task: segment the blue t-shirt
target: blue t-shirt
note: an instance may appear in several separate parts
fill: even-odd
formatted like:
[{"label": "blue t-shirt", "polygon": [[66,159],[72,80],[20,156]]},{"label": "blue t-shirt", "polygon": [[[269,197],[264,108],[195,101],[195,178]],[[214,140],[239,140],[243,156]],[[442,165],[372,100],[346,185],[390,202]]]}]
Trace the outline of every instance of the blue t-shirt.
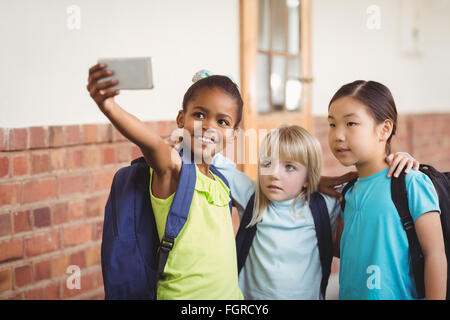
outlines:
[{"label": "blue t-shirt", "polygon": [[[388,168],[371,176],[358,179],[345,195],[346,205],[342,216],[344,220],[344,227],[340,244],[340,251],[339,298],[355,300],[360,299],[399,299],[404,300],[417,298],[410,258],[408,241],[397,211],[391,197],[391,181],[387,176]],[[430,179],[424,174],[418,171],[412,170],[406,176],[406,184],[410,211],[414,222],[423,214],[432,211],[440,212],[437,194]]]},{"label": "blue t-shirt", "polygon": [[[322,275],[317,239],[314,222],[308,203],[297,202],[295,206],[295,214],[292,210],[293,199],[277,202],[271,201],[263,215],[262,221],[258,223],[257,230],[244,266],[239,275],[239,284],[245,299],[257,300],[288,299],[321,299],[320,286]],[[255,190],[255,184],[248,176],[237,170],[235,164],[219,154],[213,158],[213,163],[216,167],[228,180],[233,198],[241,218],[248,201]],[[336,219],[340,210],[339,202],[334,198],[324,195],[331,222],[332,229],[334,233]]]},{"label": "blue t-shirt", "polygon": [[[293,199],[284,201],[271,201],[269,205],[263,214],[262,221],[258,223],[254,239],[244,266],[239,275],[239,284],[245,299],[256,300],[274,300],[278,299],[289,300],[313,300],[322,299],[320,289],[322,274],[316,231],[312,213],[307,202],[303,205],[302,201],[298,201],[295,206],[295,213],[292,209]],[[323,195],[330,215],[331,225],[334,232],[336,219],[340,210],[339,202],[334,198]]]}]

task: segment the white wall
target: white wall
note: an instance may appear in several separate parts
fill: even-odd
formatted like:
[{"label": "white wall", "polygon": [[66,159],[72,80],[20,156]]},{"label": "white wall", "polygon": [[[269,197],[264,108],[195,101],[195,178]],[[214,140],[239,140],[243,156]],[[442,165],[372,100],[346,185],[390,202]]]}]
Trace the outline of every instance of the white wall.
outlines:
[{"label": "white wall", "polygon": [[[398,111],[403,113],[450,112],[450,65],[449,61],[450,53],[450,1],[446,0],[313,0],[313,75],[314,79],[313,108],[313,115],[326,115],[329,101],[338,88],[344,84],[358,79],[379,81],[388,86],[394,95]],[[420,56],[407,57],[402,49],[401,32],[414,16],[412,8],[418,8],[418,24],[422,51]],[[369,29],[366,21],[375,15],[366,11],[371,4],[379,7],[381,20],[380,29]]]},{"label": "white wall", "polygon": [[[107,122],[106,118],[97,109],[85,88],[88,68],[95,63],[98,57],[121,56],[151,56],[153,61],[155,89],[150,91],[122,91],[117,102],[144,121],[174,120],[193,73],[204,67],[218,73],[230,74],[239,80],[239,0],[56,0],[0,0],[0,127],[17,127],[93,123]],[[392,91],[400,112],[416,113],[427,112],[450,112],[450,64],[447,60],[450,52],[450,0],[313,0],[313,115],[326,115],[329,99],[341,85],[356,79],[372,79],[385,83]],[[422,54],[418,57],[406,57],[401,51],[400,34],[402,17],[401,8],[415,1],[420,9],[420,29],[422,37]],[[380,7],[381,23],[379,30],[369,30],[366,25],[369,15],[366,11],[371,4]],[[72,14],[65,12],[70,5],[77,5],[81,11],[81,30],[70,30],[66,25]],[[411,18],[409,11],[404,9],[404,15]]]},{"label": "white wall", "polygon": [[[235,79],[239,79],[239,27],[238,0],[94,0],[38,0],[0,0],[0,127],[25,127],[30,126],[99,123],[107,121],[90,98],[86,89],[88,68],[100,57],[137,56],[152,56],[155,89],[150,91],[121,92],[117,102],[143,120],[174,120],[181,104],[183,95],[190,84],[193,74],[200,69],[205,68],[217,73],[231,74]],[[80,30],[70,30],[66,24],[74,15],[65,11],[73,4],[80,8]]]}]

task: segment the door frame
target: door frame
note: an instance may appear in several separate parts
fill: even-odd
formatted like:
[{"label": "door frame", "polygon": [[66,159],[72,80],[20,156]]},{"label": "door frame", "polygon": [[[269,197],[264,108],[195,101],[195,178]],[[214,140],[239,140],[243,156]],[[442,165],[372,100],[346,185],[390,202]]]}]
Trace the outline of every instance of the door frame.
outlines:
[{"label": "door frame", "polygon": [[[250,129],[258,130],[261,129],[273,129],[282,124],[292,125],[293,124],[299,125],[305,128],[313,134],[312,101],[312,84],[313,80],[311,67],[312,63],[311,58],[311,22],[312,0],[300,0],[300,50],[302,74],[300,80],[302,84],[301,111],[284,111],[274,112],[267,114],[259,114],[257,106],[257,64],[258,42],[258,0],[239,0],[240,42],[240,75],[241,93],[244,104],[242,123],[242,128],[245,132]],[[255,149],[249,148],[247,142],[237,146],[245,149],[240,151],[244,156],[244,163],[238,165],[239,169],[255,180],[257,175],[257,165],[249,163],[252,155],[248,154]]]}]

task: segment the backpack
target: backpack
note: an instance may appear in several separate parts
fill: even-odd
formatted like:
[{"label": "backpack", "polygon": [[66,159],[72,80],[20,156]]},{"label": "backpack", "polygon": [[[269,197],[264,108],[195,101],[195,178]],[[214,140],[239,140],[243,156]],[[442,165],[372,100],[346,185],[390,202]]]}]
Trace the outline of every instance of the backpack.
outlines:
[{"label": "backpack", "polygon": [[[391,177],[391,196],[399,215],[408,239],[411,262],[418,298],[425,298],[424,268],[424,258],[417,235],[415,231],[414,224],[409,208],[405,178],[405,173],[402,171],[398,178]],[[447,261],[450,259],[450,172],[440,172],[430,165],[421,164],[419,170],[430,178],[435,188],[438,195],[440,208],[441,212],[440,216]],[[343,212],[345,208],[345,194],[355,182],[355,178],[345,186],[342,192],[344,201],[340,204]],[[450,264],[447,262],[447,286],[446,299],[450,300]]]},{"label": "backpack", "polygon": [[[183,161],[178,185],[167,219],[164,237],[160,242],[149,195],[150,179],[149,167],[143,157],[131,161],[131,165],[120,169],[114,176],[108,200],[106,204],[101,249],[101,263],[105,294],[105,299],[156,299],[157,282],[161,279],[165,264],[176,237],[185,224],[191,204],[196,178],[195,164]],[[228,181],[212,164],[209,169],[228,186]]]},{"label": "backpack", "polygon": [[[311,195],[309,204],[312,214],[315,226],[317,236],[322,273],[322,278],[320,288],[322,296],[325,300],[325,293],[331,271],[331,266],[333,255],[333,250],[332,235],[330,219],[326,203],[323,197],[320,193],[316,192]],[[252,218],[255,194],[253,194],[248,203],[245,210],[236,236],[236,242],[238,269],[238,273],[240,273],[244,265],[252,244],[252,242],[257,230],[257,224],[250,227],[247,227]]]}]

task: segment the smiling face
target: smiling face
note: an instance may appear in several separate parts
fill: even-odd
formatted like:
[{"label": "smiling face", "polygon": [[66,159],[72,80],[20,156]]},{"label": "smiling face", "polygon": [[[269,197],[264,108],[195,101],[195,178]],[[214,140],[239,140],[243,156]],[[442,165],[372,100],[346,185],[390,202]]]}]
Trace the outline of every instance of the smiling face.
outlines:
[{"label": "smiling face", "polygon": [[267,158],[261,159],[259,170],[260,174],[259,177],[260,189],[269,201],[282,201],[296,198],[303,190],[307,185],[307,168],[299,162],[283,158],[271,158]]},{"label": "smiling face", "polygon": [[328,114],[329,130],[329,146],[334,156],[345,166],[355,165],[357,168],[362,166],[367,163],[384,159],[386,142],[392,130],[391,124],[385,122],[377,124],[367,107],[361,102],[349,96],[345,96],[338,99],[331,103]]},{"label": "smiling face", "polygon": [[226,144],[232,142],[234,135],[234,128],[236,124],[237,114],[237,108],[236,99],[228,94],[223,90],[219,88],[205,88],[200,89],[188,102],[185,110],[180,110],[177,119],[178,127],[184,129],[188,136],[184,136],[185,143],[196,156],[202,155],[202,160],[212,158],[216,152],[221,151]]}]

